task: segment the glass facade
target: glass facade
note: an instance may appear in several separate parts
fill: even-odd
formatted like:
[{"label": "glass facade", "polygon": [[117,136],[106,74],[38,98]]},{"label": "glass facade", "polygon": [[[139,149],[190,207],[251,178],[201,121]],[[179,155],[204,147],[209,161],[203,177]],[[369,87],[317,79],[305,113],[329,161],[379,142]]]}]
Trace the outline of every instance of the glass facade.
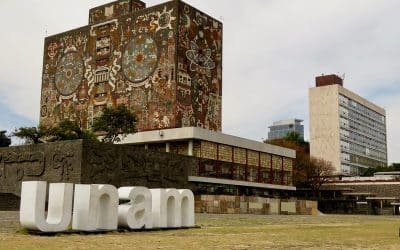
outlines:
[{"label": "glass facade", "polygon": [[205,159],[199,159],[199,163],[197,175],[203,177],[208,177],[225,179],[243,181],[262,183],[271,184],[281,185],[285,185],[292,186],[292,171],[286,170],[282,168],[278,169],[254,166],[224,162],[215,160]]},{"label": "glass facade", "polygon": [[227,195],[240,196],[244,195],[249,196],[255,196],[268,197],[277,198],[275,197],[286,198],[293,197],[295,191],[282,190],[276,189],[265,189],[261,188],[249,187],[230,185],[218,184],[197,183],[197,184],[192,190],[195,195],[203,195],[207,194],[212,195]]},{"label": "glass facade", "polygon": [[[238,147],[229,145],[200,140],[193,140],[193,156],[197,158],[198,162],[198,166],[193,175],[201,177],[206,177],[251,182],[289,186],[293,185],[293,167],[294,162],[292,158]],[[188,155],[189,151],[188,146],[188,141],[172,141],[168,143],[168,152],[183,155]],[[165,152],[167,147],[165,143],[153,143],[144,145],[138,145],[138,147],[144,147],[152,151]]]},{"label": "glass facade", "polygon": [[268,134],[268,140],[284,138],[288,133],[293,131],[298,133],[303,139],[304,137],[304,126],[300,123],[303,121],[299,120],[290,120],[286,121],[281,121],[274,123],[271,127],[270,125],[270,130]]},{"label": "glass facade", "polygon": [[277,155],[245,149],[227,145],[203,141],[194,141],[194,155],[198,158],[199,162],[197,176],[243,181],[292,186],[293,159]]},{"label": "glass facade", "polygon": [[341,163],[342,173],[348,175],[359,175],[368,168],[373,167],[387,166],[386,120],[384,115],[380,114],[361,104],[343,95],[339,95],[339,114],[341,157]]}]

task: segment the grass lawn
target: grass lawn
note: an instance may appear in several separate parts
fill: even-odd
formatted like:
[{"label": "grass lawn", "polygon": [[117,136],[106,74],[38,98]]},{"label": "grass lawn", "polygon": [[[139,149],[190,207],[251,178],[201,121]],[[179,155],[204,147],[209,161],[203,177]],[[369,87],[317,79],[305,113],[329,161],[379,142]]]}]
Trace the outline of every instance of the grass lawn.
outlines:
[{"label": "grass lawn", "polygon": [[197,214],[197,225],[202,227],[199,229],[143,232],[127,232],[121,233],[115,232],[104,234],[91,235],[75,234],[60,234],[56,236],[38,236],[21,233],[18,224],[18,214],[14,212],[0,212],[0,249],[269,249],[386,249],[400,249],[400,239],[399,234],[400,218],[394,217],[350,215],[295,216],[222,215],[213,215]]}]

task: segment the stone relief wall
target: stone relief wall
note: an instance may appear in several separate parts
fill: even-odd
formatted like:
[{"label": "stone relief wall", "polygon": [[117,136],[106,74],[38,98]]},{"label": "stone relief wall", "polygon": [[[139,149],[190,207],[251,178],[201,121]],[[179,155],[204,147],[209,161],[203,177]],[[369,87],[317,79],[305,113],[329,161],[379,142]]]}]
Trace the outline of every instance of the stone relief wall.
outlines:
[{"label": "stone relief wall", "polygon": [[81,165],[81,152],[80,141],[64,142],[48,144],[4,148],[0,149],[0,193],[7,193],[20,194],[21,181],[38,180],[46,180],[50,182],[79,182],[81,175],[80,169]]},{"label": "stone relief wall", "polygon": [[137,127],[139,131],[189,126],[196,126],[221,131],[222,60],[222,24],[179,1],[173,1],[146,9],[137,1],[121,0],[90,10],[90,25],[71,31],[46,38],[43,71],[40,124],[51,127],[63,119],[71,119],[78,120],[83,128],[90,128],[95,117],[100,115],[105,106],[125,105],[135,112],[138,118]]},{"label": "stone relief wall", "polygon": [[10,193],[20,195],[21,181],[40,180],[54,183],[61,182],[91,184],[111,184],[117,186],[145,186],[151,188],[192,188],[192,184],[188,182],[188,176],[197,166],[197,160],[192,157],[157,152],[153,152],[128,145],[115,145],[80,140],[37,145],[13,147],[0,149],[0,193]]},{"label": "stone relief wall", "polygon": [[195,195],[195,209],[197,213],[231,214],[254,214],[275,215],[282,214],[289,215],[287,214],[295,215],[293,214],[302,215],[316,215],[320,214],[317,201],[303,200],[291,199],[291,200],[267,198],[262,197],[242,196],[216,195]]},{"label": "stone relief wall", "polygon": [[110,184],[118,186],[145,186],[149,188],[190,188],[192,184],[188,183],[188,176],[197,166],[197,160],[191,157],[151,151],[128,145],[110,145],[85,141],[83,148],[82,183],[101,183]]}]

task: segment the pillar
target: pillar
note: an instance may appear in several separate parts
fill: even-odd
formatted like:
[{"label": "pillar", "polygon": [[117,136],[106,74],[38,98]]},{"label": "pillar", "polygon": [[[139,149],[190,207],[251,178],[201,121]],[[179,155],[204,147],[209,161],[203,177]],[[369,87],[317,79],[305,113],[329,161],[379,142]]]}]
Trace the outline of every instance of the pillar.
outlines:
[{"label": "pillar", "polygon": [[193,156],[194,155],[193,150],[194,146],[193,145],[193,140],[189,140],[188,143],[188,154],[189,156]]}]

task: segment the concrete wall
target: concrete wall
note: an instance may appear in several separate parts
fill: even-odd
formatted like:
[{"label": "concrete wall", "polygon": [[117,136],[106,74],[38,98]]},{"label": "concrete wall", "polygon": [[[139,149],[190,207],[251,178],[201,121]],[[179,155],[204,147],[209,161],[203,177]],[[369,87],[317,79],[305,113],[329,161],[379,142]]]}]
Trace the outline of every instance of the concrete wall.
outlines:
[{"label": "concrete wall", "polygon": [[198,161],[193,157],[157,152],[141,149],[134,146],[126,145],[111,145],[84,141],[83,146],[83,156],[82,179],[82,183],[101,183],[112,184],[116,186],[145,186],[149,188],[193,188],[193,184],[188,182],[188,176],[192,174],[197,167]]},{"label": "concrete wall", "polygon": [[231,214],[254,214],[275,215],[284,214],[315,215],[319,214],[317,203],[316,201],[296,200],[289,200],[259,197],[239,196],[215,195],[198,195],[194,198],[196,203],[195,208],[197,213]]},{"label": "concrete wall", "polygon": [[47,144],[33,145],[4,148],[0,148],[0,193],[9,193],[19,195],[22,181],[41,180],[46,180],[50,182],[68,182],[81,183],[82,141],[69,141]]},{"label": "concrete wall", "polygon": [[127,145],[115,145],[78,140],[37,145],[13,147],[0,149],[0,193],[8,193],[19,195],[22,181],[39,180],[55,183],[60,182],[65,182],[89,184],[111,184],[117,186],[145,186],[151,188],[193,188],[192,184],[188,182],[188,177],[197,165],[196,159],[192,157],[150,151]]},{"label": "concrete wall", "polygon": [[20,197],[16,195],[12,194],[0,193],[0,211],[13,211],[19,209],[20,205]]},{"label": "concrete wall", "polygon": [[329,86],[310,88],[309,93],[310,131],[310,154],[315,157],[322,158],[328,161],[331,161],[337,172],[341,172],[340,153],[340,138],[339,115],[339,102],[338,91],[339,85],[331,85]]}]

